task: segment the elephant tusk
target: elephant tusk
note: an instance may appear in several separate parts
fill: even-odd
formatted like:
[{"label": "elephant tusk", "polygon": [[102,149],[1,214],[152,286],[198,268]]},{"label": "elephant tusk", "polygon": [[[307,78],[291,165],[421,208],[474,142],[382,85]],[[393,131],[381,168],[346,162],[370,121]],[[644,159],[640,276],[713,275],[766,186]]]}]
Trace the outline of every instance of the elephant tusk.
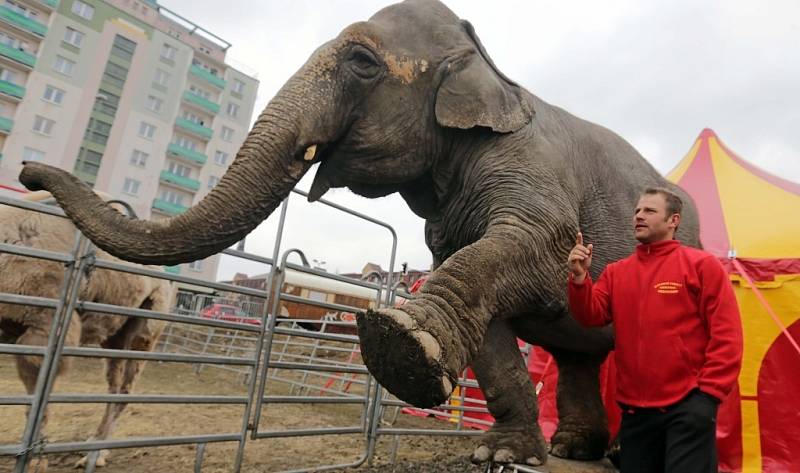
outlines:
[{"label": "elephant tusk", "polygon": [[310,161],[314,159],[316,153],[317,145],[313,145],[309,147],[308,147],[306,151],[305,150],[304,159],[306,161]]}]

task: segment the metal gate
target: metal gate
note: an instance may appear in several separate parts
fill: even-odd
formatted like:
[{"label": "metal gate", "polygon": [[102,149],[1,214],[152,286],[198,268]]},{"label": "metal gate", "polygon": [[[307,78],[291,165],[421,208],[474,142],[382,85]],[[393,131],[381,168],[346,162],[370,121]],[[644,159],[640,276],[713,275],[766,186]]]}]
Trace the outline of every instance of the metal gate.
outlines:
[{"label": "metal gate", "polygon": [[[201,471],[207,443],[238,442],[233,469],[236,473],[241,469],[246,441],[286,437],[361,434],[364,440],[363,454],[347,464],[317,466],[288,470],[292,472],[321,471],[359,465],[371,459],[380,435],[393,435],[395,448],[402,435],[477,435],[481,433],[462,427],[465,412],[487,412],[483,406],[464,407],[463,387],[475,386],[475,382],[461,378],[461,396],[430,412],[452,416],[457,422],[455,429],[397,429],[391,425],[399,410],[408,405],[392,397],[375,382],[361,362],[357,336],[305,330],[297,325],[279,326],[278,308],[282,300],[340,311],[356,312],[358,308],[300,297],[282,292],[283,282],[287,269],[375,291],[375,305],[381,307],[393,304],[398,294],[411,299],[392,278],[398,236],[388,224],[325,200],[318,200],[321,204],[384,228],[390,232],[392,243],[387,279],[376,282],[351,279],[311,268],[302,251],[293,248],[279,255],[289,201],[288,197],[282,204],[273,255],[268,258],[232,249],[223,250],[224,254],[265,264],[272,268],[264,291],[235,285],[204,281],[175,274],[94,258],[91,243],[76,231],[75,246],[69,254],[0,243],[0,252],[58,262],[64,265],[64,278],[58,299],[0,293],[0,303],[35,306],[55,310],[46,347],[0,343],[0,354],[40,356],[42,360],[34,394],[27,396],[0,396],[0,406],[21,405],[30,408],[23,434],[18,443],[0,445],[0,456],[15,456],[15,473],[24,473],[31,460],[39,455],[85,451],[91,452],[84,471],[93,472],[100,449],[186,445],[195,445],[195,471]],[[119,439],[50,443],[39,434],[44,413],[49,404],[66,403],[115,403],[237,405],[242,407],[241,429],[230,433],[175,436],[155,436]],[[239,372],[248,389],[245,396],[105,394],[51,394],[59,361],[63,356],[151,360],[194,364],[197,371],[209,366]],[[256,325],[197,317],[181,310],[165,313],[78,300],[81,279],[88,268],[102,268],[204,287],[260,299],[261,323]],[[182,339],[168,326],[155,352],[64,346],[71,315],[75,309],[182,324],[206,335],[205,343],[190,347],[186,337]],[[285,404],[353,405],[359,408],[360,416],[349,426],[286,430],[269,429],[261,425],[264,411]],[[63,217],[63,212],[56,207],[0,196],[0,204]],[[271,382],[288,382],[294,386],[289,395],[266,395],[266,387]],[[348,355],[344,361],[319,357],[316,353],[333,351]],[[299,344],[311,352],[299,358],[289,349]],[[504,471],[536,471],[519,465]],[[300,264],[288,262],[291,256],[299,258]],[[323,327],[343,323],[323,321]],[[249,344],[245,350],[243,340]]]}]

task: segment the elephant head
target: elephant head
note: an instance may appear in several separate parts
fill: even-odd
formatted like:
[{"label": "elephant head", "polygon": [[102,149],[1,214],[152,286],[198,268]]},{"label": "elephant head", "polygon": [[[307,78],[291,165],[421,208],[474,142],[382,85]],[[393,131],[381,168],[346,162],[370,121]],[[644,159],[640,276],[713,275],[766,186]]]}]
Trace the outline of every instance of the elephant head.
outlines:
[{"label": "elephant head", "polygon": [[469,23],[463,21],[436,0],[410,0],[382,9],[369,20],[348,26],[339,36],[318,48],[272,99],[255,124],[223,179],[203,200],[180,216],[158,221],[145,221],[124,217],[97,198],[86,185],[64,171],[38,163],[26,163],[19,180],[29,189],[50,191],[79,229],[101,248],[118,257],[138,263],[171,265],[205,258],[237,242],[269,216],[313,164],[320,163],[308,199],[317,200],[331,187],[346,187],[365,197],[377,197],[400,191],[404,185],[425,176],[449,148],[453,129],[484,128],[503,133],[515,131],[529,123],[533,114],[531,103],[524,91],[498,71],[485,52]]}]

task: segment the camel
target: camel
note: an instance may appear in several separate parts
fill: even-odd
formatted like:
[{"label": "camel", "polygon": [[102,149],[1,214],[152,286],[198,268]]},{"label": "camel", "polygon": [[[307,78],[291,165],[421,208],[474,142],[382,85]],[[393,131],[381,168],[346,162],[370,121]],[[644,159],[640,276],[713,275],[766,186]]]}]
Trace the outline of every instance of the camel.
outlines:
[{"label": "camel", "polygon": [[[129,350],[152,351],[164,327],[163,321],[97,313],[86,311],[73,311],[66,336],[65,346],[99,345],[104,348]],[[174,296],[173,285],[166,281],[110,270],[96,269],[83,274],[79,291],[79,300],[165,312],[169,312]],[[0,241],[5,243],[65,253],[71,253],[75,242],[76,229],[69,219],[62,218],[12,207],[0,207]],[[62,263],[0,253],[0,292],[58,299],[65,269]],[[46,346],[54,314],[53,309],[0,303],[0,343]],[[106,376],[109,394],[129,394],[145,363],[144,360],[106,359]],[[28,394],[33,394],[42,359],[40,356],[18,355],[15,360],[18,374]],[[121,414],[126,407],[125,403],[109,403],[92,439],[98,440],[107,439],[112,433]],[[41,202],[51,198],[48,192],[36,192],[24,196],[26,200]],[[57,377],[69,369],[70,360],[69,356],[60,360]],[[96,462],[96,466],[106,466],[109,450],[102,450]],[[122,261],[96,248],[96,258],[116,261]],[[35,465],[41,473],[46,466],[46,459]],[[47,417],[45,412],[40,434],[44,436]],[[85,456],[77,462],[76,467],[84,465],[89,457]]]}]

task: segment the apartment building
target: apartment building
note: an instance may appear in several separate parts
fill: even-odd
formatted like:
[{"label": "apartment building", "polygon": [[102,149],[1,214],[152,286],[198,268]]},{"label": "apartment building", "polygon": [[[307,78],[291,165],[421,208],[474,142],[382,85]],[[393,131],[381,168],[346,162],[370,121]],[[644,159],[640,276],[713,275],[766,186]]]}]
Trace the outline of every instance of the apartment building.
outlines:
[{"label": "apartment building", "polygon": [[[220,180],[247,135],[259,81],[226,63],[226,53],[231,45],[153,0],[0,0],[0,187],[7,190],[21,188],[17,178],[23,161],[39,161],[71,171],[93,187],[129,202],[141,218],[160,219],[180,214],[196,203]],[[174,272],[210,280],[216,276],[217,257],[167,269]]]}]

